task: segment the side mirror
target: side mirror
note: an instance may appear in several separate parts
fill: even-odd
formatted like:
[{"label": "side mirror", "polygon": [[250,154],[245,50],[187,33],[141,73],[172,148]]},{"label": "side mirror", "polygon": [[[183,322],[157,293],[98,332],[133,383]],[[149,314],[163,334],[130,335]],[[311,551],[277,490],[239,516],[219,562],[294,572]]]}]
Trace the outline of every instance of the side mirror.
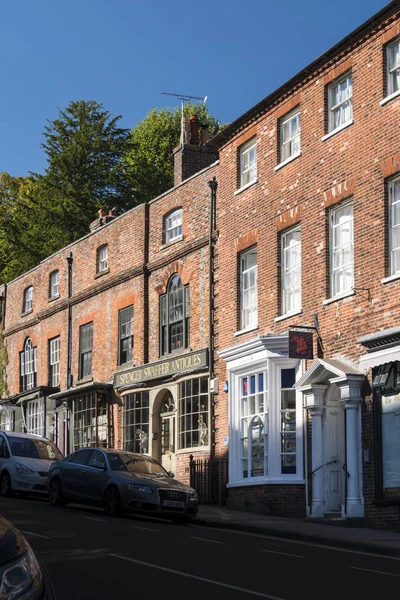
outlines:
[{"label": "side mirror", "polygon": [[93,464],[94,467],[100,470],[105,471],[107,470],[107,467],[105,463],[99,461]]},{"label": "side mirror", "polygon": [[175,477],[175,473],[171,471],[169,471],[168,474],[171,478],[174,478]]}]

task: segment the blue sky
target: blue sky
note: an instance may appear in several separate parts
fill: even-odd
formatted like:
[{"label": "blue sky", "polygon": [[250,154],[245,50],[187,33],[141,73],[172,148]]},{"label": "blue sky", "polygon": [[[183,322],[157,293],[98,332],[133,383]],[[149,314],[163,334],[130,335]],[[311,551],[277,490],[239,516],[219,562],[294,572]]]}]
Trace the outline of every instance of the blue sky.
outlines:
[{"label": "blue sky", "polygon": [[0,95],[0,170],[17,175],[43,171],[47,163],[41,147],[43,129],[47,119],[55,119],[59,107],[63,108],[72,100],[96,100],[112,113],[122,115],[121,125],[131,128],[154,107],[174,106],[174,99],[160,95],[161,90],[208,97],[209,111],[224,122],[230,122],[246,111],[387,4],[384,0],[337,0],[333,3],[313,0],[274,2],[270,0],[204,0],[196,2],[188,0],[1,0],[0,43],[2,89]]}]

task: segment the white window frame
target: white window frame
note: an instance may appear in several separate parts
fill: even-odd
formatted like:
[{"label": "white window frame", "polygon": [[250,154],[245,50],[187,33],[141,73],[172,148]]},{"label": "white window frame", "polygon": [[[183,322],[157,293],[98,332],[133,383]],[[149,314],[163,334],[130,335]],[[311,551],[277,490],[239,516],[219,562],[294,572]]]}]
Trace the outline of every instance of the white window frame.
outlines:
[{"label": "white window frame", "polygon": [[24,301],[23,312],[25,313],[31,311],[33,306],[33,286],[30,286],[24,289]]},{"label": "white window frame", "polygon": [[[247,186],[253,183],[257,180],[257,139],[253,138],[247,142],[240,147],[240,188]],[[254,152],[252,158],[252,150]]]},{"label": "white window frame", "polygon": [[[354,285],[354,209],[352,201],[347,201],[337,205],[330,209],[329,216],[330,257],[330,288],[331,298],[351,291]],[[341,211],[351,207],[351,217],[347,220],[351,222],[351,239],[350,244],[335,246],[335,230],[342,225],[334,222],[337,214]],[[351,285],[344,289],[338,289],[335,283],[335,275],[340,272],[344,273],[349,267],[351,267]],[[350,261],[345,264],[342,264],[338,267],[334,267],[335,257],[338,253],[342,254],[347,246],[350,246]]]},{"label": "white window frame", "polygon": [[[281,233],[281,281],[282,303],[282,314],[284,315],[301,310],[301,237],[301,230],[300,226],[296,226]],[[287,257],[290,251],[298,248],[299,261],[293,266],[289,266]],[[296,269],[298,270],[298,286],[289,285],[288,278],[289,273],[293,274]],[[290,235],[298,232],[300,233],[300,241],[295,242],[289,246],[287,245],[287,241]],[[289,308],[289,297],[296,294],[298,297],[295,307]]]},{"label": "white window frame", "polygon": [[49,359],[50,371],[51,377],[49,383],[52,387],[59,387],[60,383],[60,336],[49,340]]},{"label": "white window frame", "polygon": [[[352,100],[353,94],[352,73],[346,73],[345,75],[337,79],[328,86],[328,133],[338,130],[352,122],[353,114]],[[342,108],[346,103],[350,103],[350,117],[345,121],[341,122],[337,125],[335,125],[335,116]],[[335,90],[346,81],[348,82],[347,89],[351,88],[349,95],[337,102],[335,100]]]},{"label": "white window frame", "polygon": [[[300,108],[298,107],[280,119],[280,162],[282,163],[300,154],[301,150],[300,141],[301,128],[300,119]],[[289,135],[286,139],[284,134],[285,130],[285,126],[289,124],[291,130],[293,120],[298,122],[296,135]],[[296,141],[298,146],[297,150],[292,149],[296,146]]]},{"label": "white window frame", "polygon": [[[398,245],[395,247],[394,237],[394,233],[397,229],[400,238],[400,214],[398,224],[394,225],[393,210],[395,206],[400,210],[400,177],[396,177],[389,181],[389,254],[390,274],[395,275],[400,273],[400,239]],[[398,253],[399,257],[398,262],[399,266],[396,270],[395,266],[394,253]],[[395,201],[395,190],[398,186],[399,190],[399,199]]]},{"label": "white window frame", "polygon": [[50,275],[50,298],[54,298],[59,296],[59,287],[60,275],[59,270],[54,270]]},{"label": "white window frame", "polygon": [[98,248],[97,267],[97,269],[98,273],[105,272],[108,268],[108,246],[109,245],[105,244]]},{"label": "white window frame", "polygon": [[[304,482],[303,475],[303,425],[302,394],[296,390],[296,405],[295,409],[296,421],[295,437],[296,441],[296,473],[282,473],[281,431],[281,369],[295,369],[295,379],[298,380],[301,374],[301,362],[296,360],[287,358],[267,358],[268,351],[264,351],[234,359],[231,366],[228,362],[229,384],[229,482],[228,487],[235,487],[262,484],[297,483]],[[265,398],[263,411],[264,419],[264,434],[267,441],[267,447],[263,447],[266,467],[263,476],[248,477],[244,478],[242,470],[242,453],[241,408],[240,404],[241,396],[241,385],[243,377],[255,375],[257,381],[259,373],[264,373],[264,390]]]},{"label": "white window frame", "polygon": [[[245,250],[240,253],[240,326],[241,330],[253,328],[257,326],[258,322],[258,273],[257,246],[253,246],[250,248]],[[247,268],[245,262],[247,257],[252,254],[256,254],[256,264]],[[246,279],[251,276],[251,272],[255,272],[255,284],[252,286],[246,286]],[[255,296],[255,304],[250,304],[249,299],[253,292]]]},{"label": "white window frame", "polygon": [[26,425],[27,433],[30,434],[38,435],[43,437],[44,433],[44,412],[43,398],[27,401],[26,408]]},{"label": "white window frame", "polygon": [[182,208],[179,208],[166,215],[164,223],[164,235],[165,243],[169,243],[181,238],[182,236]]},{"label": "white window frame", "polygon": [[[396,74],[400,73],[400,36],[386,46],[386,64],[387,86],[387,97],[400,92],[400,85],[394,90],[394,85],[396,78]],[[397,45],[398,51],[398,58],[399,56],[398,64],[392,66],[392,51]]]}]

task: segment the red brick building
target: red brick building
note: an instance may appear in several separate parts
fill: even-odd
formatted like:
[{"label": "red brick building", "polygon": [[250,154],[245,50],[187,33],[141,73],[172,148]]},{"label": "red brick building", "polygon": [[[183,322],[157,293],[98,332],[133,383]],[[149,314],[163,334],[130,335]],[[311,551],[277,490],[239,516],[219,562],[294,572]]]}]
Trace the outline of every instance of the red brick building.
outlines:
[{"label": "red brick building", "polygon": [[[400,495],[400,335],[398,211],[400,196],[400,5],[394,2],[213,138],[221,153],[218,198],[219,246],[216,305],[219,390],[216,416],[218,453],[229,453],[229,506],[283,515],[365,517],[372,523],[386,527],[398,523]],[[314,361],[289,358],[288,331],[314,327]]]},{"label": "red brick building", "polygon": [[168,469],[187,479],[189,470],[189,455],[207,456],[209,452],[209,323],[208,312],[210,180],[215,176],[218,168],[216,150],[189,143],[175,152],[175,187],[147,205],[141,205],[120,216],[103,210],[91,225],[88,235],[45,260],[35,268],[7,285],[3,336],[8,358],[6,373],[8,396],[2,406],[3,427],[23,430],[52,438],[65,453],[87,446],[117,447],[151,454]]}]

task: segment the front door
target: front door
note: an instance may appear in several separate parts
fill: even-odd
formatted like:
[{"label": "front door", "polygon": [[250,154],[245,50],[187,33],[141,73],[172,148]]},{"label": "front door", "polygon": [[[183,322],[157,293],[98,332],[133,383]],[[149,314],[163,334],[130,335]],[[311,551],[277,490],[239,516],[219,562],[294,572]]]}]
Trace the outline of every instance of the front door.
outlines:
[{"label": "front door", "polygon": [[175,473],[176,461],[176,406],[174,398],[171,392],[168,391],[162,402],[160,410],[160,420],[161,418],[160,429],[161,433],[160,440],[160,445],[161,465],[167,470]]},{"label": "front door", "polygon": [[327,499],[326,505],[328,512],[337,512],[341,510],[341,505],[345,504],[345,447],[344,424],[344,410],[339,405],[335,406],[326,406],[325,436],[325,480]]}]

